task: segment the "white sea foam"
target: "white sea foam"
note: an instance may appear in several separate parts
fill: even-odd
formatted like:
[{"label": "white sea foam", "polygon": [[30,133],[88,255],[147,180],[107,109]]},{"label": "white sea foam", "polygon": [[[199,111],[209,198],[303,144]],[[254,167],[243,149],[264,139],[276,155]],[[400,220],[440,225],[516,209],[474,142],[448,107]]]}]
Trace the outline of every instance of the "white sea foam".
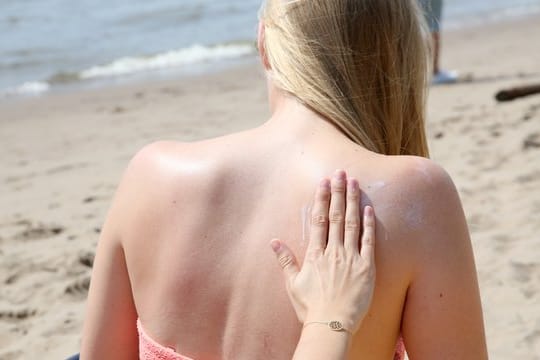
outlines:
[{"label": "white sea foam", "polygon": [[228,59],[240,58],[254,53],[255,49],[252,45],[244,44],[230,44],[210,47],[199,45],[194,45],[190,47],[178,50],[147,57],[127,57],[118,59],[108,64],[100,66],[96,66],[83,71],[79,74],[81,79],[90,79],[132,74],[140,72],[178,67],[193,64]]},{"label": "white sea foam", "polygon": [[18,86],[9,88],[4,90],[0,92],[0,97],[5,97],[25,95],[38,95],[49,91],[50,87],[48,83],[44,82],[40,82],[36,81],[37,82],[26,82]]}]

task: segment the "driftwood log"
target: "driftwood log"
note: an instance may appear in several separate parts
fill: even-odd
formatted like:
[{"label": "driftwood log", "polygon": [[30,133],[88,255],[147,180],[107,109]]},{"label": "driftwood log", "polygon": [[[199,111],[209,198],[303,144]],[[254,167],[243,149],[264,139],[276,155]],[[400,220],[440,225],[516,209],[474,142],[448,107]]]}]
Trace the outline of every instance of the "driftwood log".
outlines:
[{"label": "driftwood log", "polygon": [[540,84],[536,85],[531,85],[502,90],[496,94],[496,99],[500,102],[511,101],[520,98],[536,94],[540,94]]}]

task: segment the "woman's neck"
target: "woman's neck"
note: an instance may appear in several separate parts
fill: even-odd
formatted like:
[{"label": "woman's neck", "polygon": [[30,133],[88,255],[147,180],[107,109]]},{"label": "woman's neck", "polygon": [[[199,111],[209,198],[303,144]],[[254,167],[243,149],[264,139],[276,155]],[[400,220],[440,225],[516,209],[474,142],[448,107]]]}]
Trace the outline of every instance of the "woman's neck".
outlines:
[{"label": "woman's neck", "polygon": [[335,137],[346,138],[346,136],[333,124],[326,118],[311,109],[292,96],[280,93],[272,98],[272,116],[263,127],[267,130],[278,132],[283,135],[288,134],[297,139],[309,138],[322,136],[325,137]]}]

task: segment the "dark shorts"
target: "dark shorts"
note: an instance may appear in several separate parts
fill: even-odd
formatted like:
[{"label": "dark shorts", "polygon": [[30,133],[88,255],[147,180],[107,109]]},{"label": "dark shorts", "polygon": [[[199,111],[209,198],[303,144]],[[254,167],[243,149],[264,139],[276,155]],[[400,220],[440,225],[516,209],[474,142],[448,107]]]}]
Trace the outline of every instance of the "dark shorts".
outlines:
[{"label": "dark shorts", "polygon": [[424,10],[429,27],[432,32],[440,32],[440,24],[442,17],[442,10],[443,4],[442,0],[420,0],[420,4],[421,4]]}]

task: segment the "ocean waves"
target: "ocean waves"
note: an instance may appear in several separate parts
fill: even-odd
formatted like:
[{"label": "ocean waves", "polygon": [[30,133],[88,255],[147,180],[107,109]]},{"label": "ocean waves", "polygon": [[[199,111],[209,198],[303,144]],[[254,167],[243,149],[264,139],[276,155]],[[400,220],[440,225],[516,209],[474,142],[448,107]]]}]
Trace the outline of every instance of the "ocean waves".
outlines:
[{"label": "ocean waves", "polygon": [[0,97],[7,97],[25,95],[38,95],[46,92],[56,86],[90,81],[97,79],[105,80],[109,78],[127,77],[127,76],[171,69],[185,69],[191,66],[209,64],[226,60],[239,59],[256,54],[256,49],[252,41],[245,41],[209,46],[197,44],[184,48],[147,56],[122,57],[105,64],[92,66],[77,72],[61,71],[44,80],[27,81],[17,86],[6,89],[0,91]]},{"label": "ocean waves", "polygon": [[[119,1],[97,0],[88,1],[48,0],[1,1],[0,32],[5,35],[0,42],[0,97],[41,94],[51,90],[104,84],[150,76],[162,76],[170,71],[186,74],[215,69],[220,62],[228,63],[257,53],[254,44],[257,32],[257,13],[262,0],[229,0],[225,1],[203,0],[141,0]],[[540,12],[540,0],[445,0],[443,23],[443,31],[478,25]]]},{"label": "ocean waves", "polygon": [[238,44],[219,45],[211,47],[200,45],[194,45],[190,47],[174,51],[167,52],[148,57],[126,57],[118,59],[108,64],[94,67],[85,70],[80,73],[80,79],[89,79],[132,74],[142,72],[171,68],[195,64],[238,58],[254,54],[256,48],[252,45],[247,43],[236,43]]},{"label": "ocean waves", "polygon": [[0,97],[8,97],[26,95],[38,95],[47,92],[51,88],[50,84],[46,82],[36,81],[31,81],[29,82],[25,82],[15,87],[8,88],[4,90],[0,91]]}]

